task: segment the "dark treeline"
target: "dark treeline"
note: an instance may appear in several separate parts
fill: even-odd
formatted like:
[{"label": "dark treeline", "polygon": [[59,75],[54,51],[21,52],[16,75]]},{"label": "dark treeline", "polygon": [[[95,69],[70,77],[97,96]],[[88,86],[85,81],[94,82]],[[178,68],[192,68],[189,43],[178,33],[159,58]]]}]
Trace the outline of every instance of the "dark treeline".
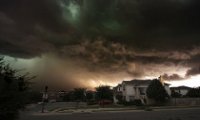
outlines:
[{"label": "dark treeline", "polygon": [[31,77],[27,74],[23,75],[17,75],[18,71],[11,68],[10,65],[5,63],[3,59],[4,58],[0,58],[0,119],[5,120],[13,120],[18,118],[18,116],[19,110],[20,110],[24,109],[26,104],[32,103],[41,100],[41,96],[39,92],[35,92],[30,89],[31,84],[30,80],[35,78],[36,77]]}]

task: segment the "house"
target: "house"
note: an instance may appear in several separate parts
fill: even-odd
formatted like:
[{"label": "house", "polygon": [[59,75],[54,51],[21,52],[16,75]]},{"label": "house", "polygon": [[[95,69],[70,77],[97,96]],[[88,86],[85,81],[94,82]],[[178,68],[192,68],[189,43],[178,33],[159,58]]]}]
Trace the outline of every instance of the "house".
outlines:
[{"label": "house", "polygon": [[[122,92],[123,90],[122,86],[123,85],[119,84],[117,86],[113,88],[114,95],[113,100],[114,103],[118,103],[119,100],[116,98],[119,96],[123,96]],[[122,99],[122,98],[121,97],[121,99]]]},{"label": "house", "polygon": [[171,92],[175,92],[181,94],[183,96],[185,96],[191,88],[187,86],[180,86],[176,87],[172,87],[170,88]]},{"label": "house", "polygon": [[[130,101],[138,100],[138,99],[142,101],[143,104],[148,104],[148,101],[150,101],[147,96],[146,93],[146,91],[148,87],[152,80],[148,79],[150,80],[139,80],[135,79],[135,80],[128,81],[124,81],[120,84],[118,86],[114,87],[114,103],[117,103],[118,101],[117,96],[120,95],[121,95],[123,100],[127,102],[132,102]],[[159,79],[165,88],[168,94],[170,95],[171,93],[169,86],[171,84],[164,83],[162,77],[159,77]]]}]

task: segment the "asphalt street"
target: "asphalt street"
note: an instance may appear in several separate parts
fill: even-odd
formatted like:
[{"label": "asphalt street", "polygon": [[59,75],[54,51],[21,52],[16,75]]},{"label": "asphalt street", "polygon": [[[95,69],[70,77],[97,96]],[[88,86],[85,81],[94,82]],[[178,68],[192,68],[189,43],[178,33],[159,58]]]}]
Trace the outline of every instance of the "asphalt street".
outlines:
[{"label": "asphalt street", "polygon": [[85,113],[64,113],[60,114],[56,113],[36,114],[23,112],[21,115],[21,119],[19,120],[200,120],[200,108],[191,108],[189,109],[176,109],[164,110],[146,111],[112,111],[103,112]]}]

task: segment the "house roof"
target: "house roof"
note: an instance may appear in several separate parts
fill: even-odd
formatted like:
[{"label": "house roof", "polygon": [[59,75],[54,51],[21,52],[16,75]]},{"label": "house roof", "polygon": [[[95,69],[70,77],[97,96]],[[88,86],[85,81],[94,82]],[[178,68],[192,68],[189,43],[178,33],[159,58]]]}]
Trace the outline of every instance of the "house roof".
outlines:
[{"label": "house roof", "polygon": [[124,81],[121,83],[133,85],[139,86],[137,85],[149,85],[151,81],[152,80],[139,80],[135,79],[135,80],[128,81]]},{"label": "house roof", "polygon": [[172,85],[168,83],[164,83],[164,85],[168,85],[166,86]]},{"label": "house roof", "polygon": [[122,84],[118,84],[116,87],[113,87],[113,90],[117,90],[119,87],[122,87]]},{"label": "house roof", "polygon": [[176,87],[172,87],[169,89],[178,89],[178,90],[182,89],[186,90],[191,89],[191,87],[185,86],[180,86]]},{"label": "house roof", "polygon": [[112,88],[114,89],[112,90],[117,90],[117,86]]},{"label": "house roof", "polygon": [[[123,81],[122,83],[126,84],[139,86],[140,85],[149,85],[150,84],[152,80],[150,79],[143,80],[135,79],[134,80],[128,81]],[[171,84],[165,83],[163,84],[168,86]]]},{"label": "house roof", "polygon": [[122,84],[118,84],[117,88],[118,87],[122,87]]}]

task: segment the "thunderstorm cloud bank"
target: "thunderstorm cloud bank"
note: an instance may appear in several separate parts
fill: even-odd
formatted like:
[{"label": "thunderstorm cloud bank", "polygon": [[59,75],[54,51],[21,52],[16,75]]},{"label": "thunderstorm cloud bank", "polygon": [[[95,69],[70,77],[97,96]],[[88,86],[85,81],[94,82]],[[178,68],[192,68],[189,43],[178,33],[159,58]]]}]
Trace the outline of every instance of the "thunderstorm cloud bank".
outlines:
[{"label": "thunderstorm cloud bank", "polygon": [[[166,81],[183,80],[200,74],[200,21],[200,0],[0,0],[0,54],[18,59],[29,60],[35,60],[32,64],[39,67],[34,67],[32,71],[40,71],[41,76],[40,79],[47,79],[55,85],[62,83],[63,87],[66,86],[70,87],[89,86],[114,83],[124,79],[140,78],[157,77],[161,74]],[[27,67],[22,65],[21,67]]]}]

